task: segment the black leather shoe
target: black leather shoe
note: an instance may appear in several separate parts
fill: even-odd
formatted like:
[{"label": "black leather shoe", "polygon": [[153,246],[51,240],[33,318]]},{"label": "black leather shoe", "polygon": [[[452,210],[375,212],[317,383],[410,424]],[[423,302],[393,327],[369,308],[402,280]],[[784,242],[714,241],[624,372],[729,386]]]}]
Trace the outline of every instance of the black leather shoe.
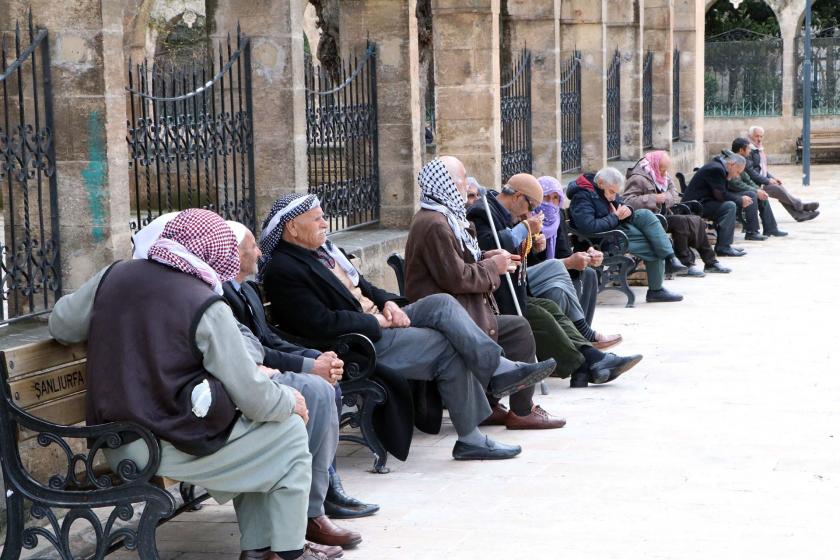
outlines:
[{"label": "black leather shoe", "polygon": [[806,212],[800,215],[795,216],[795,220],[798,222],[802,222],[806,221],[811,220],[819,216],[819,211],[812,211],[810,212]]},{"label": "black leather shoe", "polygon": [[746,251],[738,251],[731,247],[721,249],[715,249],[715,253],[719,256],[732,257],[740,257],[746,255]]},{"label": "black leather shoe", "polygon": [[646,302],[678,302],[683,300],[683,296],[679,294],[671,292],[663,288],[659,290],[648,290],[646,296]]},{"label": "black leather shoe", "polygon": [[819,202],[809,202],[803,204],[803,210],[810,212],[816,211],[819,207]]},{"label": "black leather shoe", "polygon": [[704,271],[707,273],[730,273],[732,269],[725,267],[719,262],[714,262],[716,263],[709,264],[704,267]]},{"label": "black leather shoe", "polygon": [[745,240],[752,241],[763,241],[768,239],[768,237],[761,234],[757,232],[747,232],[745,235]]},{"label": "black leather shoe", "polygon": [[347,506],[341,505],[325,500],[324,505],[326,515],[332,519],[350,519],[370,516],[379,511],[380,507],[375,504],[363,504],[360,506]]},{"label": "black leather shoe", "polygon": [[665,268],[667,274],[683,275],[688,271],[688,267],[686,267],[675,255],[669,259],[665,259]]},{"label": "black leather shoe", "polygon": [[499,460],[513,458],[521,453],[521,446],[500,447],[493,441],[486,437],[486,445],[478,446],[467,444],[460,441],[456,441],[452,453],[454,460]]},{"label": "black leather shoe", "polygon": [[788,234],[787,232],[783,231],[777,229],[777,230],[766,232],[765,233],[766,236],[781,237],[787,236]]},{"label": "black leather shoe", "polygon": [[535,363],[521,363],[520,366],[510,371],[493,376],[490,381],[488,389],[493,396],[497,398],[501,398],[517,392],[533,385],[548,377],[555,370],[556,364],[554,359],[550,358],[547,360]]},{"label": "black leather shoe", "polygon": [[590,381],[594,384],[601,384],[610,382],[639,363],[643,359],[643,355],[635,355],[623,357],[610,353],[591,367],[592,375]]}]

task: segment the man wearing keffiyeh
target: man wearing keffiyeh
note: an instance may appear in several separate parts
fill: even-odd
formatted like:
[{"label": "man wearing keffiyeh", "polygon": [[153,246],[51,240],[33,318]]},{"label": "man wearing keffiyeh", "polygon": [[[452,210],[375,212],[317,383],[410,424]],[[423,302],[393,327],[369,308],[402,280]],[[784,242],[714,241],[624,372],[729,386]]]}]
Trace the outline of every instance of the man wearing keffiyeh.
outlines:
[{"label": "man wearing keffiyeh", "polygon": [[[554,368],[553,361],[535,364],[514,362],[503,357],[500,347],[477,326],[450,295],[437,294],[404,307],[398,305],[402,298],[371,285],[338,249],[326,240],[327,223],[316,199],[307,201],[305,195],[289,195],[276,203],[263,225],[262,248],[264,254],[270,251],[263,267],[263,282],[278,324],[283,330],[312,339],[328,340],[354,331],[370,338],[377,350],[377,363],[409,380],[434,381],[458,436],[453,452],[454,459],[508,459],[520,453],[522,448],[496,442],[478,430],[478,424],[491,413],[484,392],[485,388],[499,398],[532,386],[549,375]],[[463,227],[453,213],[452,227]],[[445,206],[446,199],[435,201]]]},{"label": "man wearing keffiyeh", "polygon": [[[234,234],[221,217],[207,210],[193,209],[181,212],[168,223],[149,250],[147,258],[114,263],[57,303],[49,319],[50,334],[62,343],[88,342],[88,424],[129,420],[144,426],[160,438],[161,452],[157,474],[204,487],[220,502],[233,499],[241,535],[241,559],[323,560],[324,556],[304,549],[307,504],[311,479],[311,462],[305,425],[308,415],[304,399],[295,389],[277,384],[259,370],[249,354],[229,306],[217,295],[222,283],[236,276],[240,263]],[[112,467],[128,459],[142,467],[149,454],[142,439],[104,453]]]}]

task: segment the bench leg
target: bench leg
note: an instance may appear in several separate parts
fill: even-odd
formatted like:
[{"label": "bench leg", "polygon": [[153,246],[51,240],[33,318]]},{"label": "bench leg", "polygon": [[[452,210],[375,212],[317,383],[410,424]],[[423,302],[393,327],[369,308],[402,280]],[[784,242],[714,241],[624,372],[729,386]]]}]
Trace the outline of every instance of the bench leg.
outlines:
[{"label": "bench leg", "polygon": [[366,382],[363,386],[355,387],[343,387],[344,392],[344,403],[348,406],[354,406],[358,409],[354,412],[344,414],[341,420],[341,424],[359,428],[361,432],[361,437],[349,434],[340,436],[340,441],[348,441],[364,445],[374,454],[373,472],[380,474],[386,474],[391,471],[385,466],[387,459],[387,452],[378,438],[373,425],[373,415],[375,407],[385,402],[387,397],[383,388],[372,382]]},{"label": "bench leg", "polygon": [[[23,498],[17,491],[7,490],[6,495],[6,517],[7,521],[5,541],[2,553],[0,559],[5,560],[18,560],[21,554],[23,542],[22,537],[24,526],[24,515]],[[4,474],[4,479],[7,485],[9,484],[9,476]]]},{"label": "bench leg", "polygon": [[156,546],[155,534],[157,527],[171,512],[166,508],[160,505],[155,501],[147,501],[138,526],[135,547],[126,545],[126,548],[131,549],[136,548],[140,559],[143,560],[159,560],[159,555]]}]

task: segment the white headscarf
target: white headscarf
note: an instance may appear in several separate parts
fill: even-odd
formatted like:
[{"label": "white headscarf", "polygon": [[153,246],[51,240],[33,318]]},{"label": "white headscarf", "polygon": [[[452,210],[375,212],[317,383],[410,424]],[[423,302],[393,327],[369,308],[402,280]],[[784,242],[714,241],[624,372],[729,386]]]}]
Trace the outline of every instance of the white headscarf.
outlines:
[{"label": "white headscarf", "polygon": [[132,259],[144,259],[148,258],[148,251],[161,235],[166,225],[177,216],[181,212],[172,212],[163,214],[144,227],[131,238],[134,246]]}]

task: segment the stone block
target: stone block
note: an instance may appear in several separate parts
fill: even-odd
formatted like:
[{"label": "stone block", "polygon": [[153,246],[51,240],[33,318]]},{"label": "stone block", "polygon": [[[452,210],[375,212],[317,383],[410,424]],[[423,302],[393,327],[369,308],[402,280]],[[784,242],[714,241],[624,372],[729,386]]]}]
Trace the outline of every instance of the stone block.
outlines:
[{"label": "stone block", "polygon": [[498,102],[498,98],[485,88],[438,88],[436,99],[436,118],[440,120],[456,119],[461,120],[487,120],[492,114],[494,103]]},{"label": "stone block", "polygon": [[86,160],[90,157],[91,145],[91,131],[96,130],[102,135],[105,117],[105,106],[103,97],[89,97],[70,95],[63,97],[63,101],[54,100],[54,142],[57,161],[69,160],[73,161]]}]

